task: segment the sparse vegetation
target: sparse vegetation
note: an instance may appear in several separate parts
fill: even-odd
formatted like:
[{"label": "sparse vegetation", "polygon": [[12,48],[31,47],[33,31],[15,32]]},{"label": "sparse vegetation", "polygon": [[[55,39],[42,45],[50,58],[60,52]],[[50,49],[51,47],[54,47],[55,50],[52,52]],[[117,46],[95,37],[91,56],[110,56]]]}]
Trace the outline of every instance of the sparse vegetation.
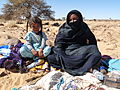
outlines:
[{"label": "sparse vegetation", "polygon": [[39,18],[48,19],[54,19],[53,15],[54,13],[55,12],[50,9],[52,7],[48,5],[43,1],[45,0],[9,0],[9,3],[5,4],[4,5],[3,10],[2,8],[3,15],[0,17],[3,17],[7,20],[15,19],[26,18],[24,19],[29,18],[32,16],[30,15],[35,15],[41,17]]}]

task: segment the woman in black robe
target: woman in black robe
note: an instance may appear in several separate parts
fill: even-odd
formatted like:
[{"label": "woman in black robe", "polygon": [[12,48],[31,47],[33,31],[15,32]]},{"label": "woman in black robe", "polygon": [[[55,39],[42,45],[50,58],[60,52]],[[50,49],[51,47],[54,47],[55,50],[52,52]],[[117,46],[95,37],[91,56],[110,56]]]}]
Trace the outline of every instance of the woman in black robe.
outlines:
[{"label": "woman in black robe", "polygon": [[70,74],[75,76],[82,75],[89,70],[99,62],[101,58],[101,55],[99,51],[97,46],[97,42],[95,37],[93,33],[92,33],[87,25],[83,20],[82,16],[80,12],[76,10],[73,10],[68,13],[66,22],[59,28],[59,31],[56,37],[55,42],[55,46],[53,47],[53,51],[47,58],[49,63],[52,67],[61,69],[69,73]]}]

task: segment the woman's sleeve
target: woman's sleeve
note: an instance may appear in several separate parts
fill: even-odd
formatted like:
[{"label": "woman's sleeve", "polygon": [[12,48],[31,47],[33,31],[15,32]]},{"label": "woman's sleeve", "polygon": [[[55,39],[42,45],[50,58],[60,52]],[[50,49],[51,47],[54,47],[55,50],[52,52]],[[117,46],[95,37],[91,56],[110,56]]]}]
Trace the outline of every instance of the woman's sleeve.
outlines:
[{"label": "woman's sleeve", "polygon": [[27,33],[25,37],[26,43],[26,45],[30,51],[31,50],[33,49],[32,44],[32,38],[30,34],[31,33]]},{"label": "woman's sleeve", "polygon": [[64,49],[65,45],[65,42],[62,41],[64,41],[62,37],[61,38],[61,33],[59,32],[56,36],[55,42],[53,43],[55,43],[55,47],[61,49],[61,50]]},{"label": "woman's sleeve", "polygon": [[65,34],[66,28],[64,28],[66,23],[65,23],[59,28],[58,33],[56,36],[54,44],[55,44],[55,47],[60,49],[63,50],[65,49],[67,45],[66,42],[65,38],[66,36],[66,32]]},{"label": "woman's sleeve", "polygon": [[88,44],[90,44],[97,45],[97,41],[94,34],[92,33],[88,26],[87,25],[87,29],[88,29],[86,33],[87,33]]}]

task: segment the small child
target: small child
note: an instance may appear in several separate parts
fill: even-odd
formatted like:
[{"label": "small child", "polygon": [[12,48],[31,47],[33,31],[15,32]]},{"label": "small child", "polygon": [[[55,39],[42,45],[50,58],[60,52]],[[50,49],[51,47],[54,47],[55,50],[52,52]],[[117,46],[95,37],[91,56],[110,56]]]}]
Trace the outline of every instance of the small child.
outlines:
[{"label": "small child", "polygon": [[32,18],[31,18],[29,22],[29,24],[32,29],[32,31],[27,33],[25,37],[26,42],[20,49],[20,53],[22,57],[27,58],[31,58],[36,62],[38,59],[46,57],[50,52],[51,51],[51,47],[46,45],[46,42],[47,38],[44,32],[42,32],[42,20],[36,16]]}]

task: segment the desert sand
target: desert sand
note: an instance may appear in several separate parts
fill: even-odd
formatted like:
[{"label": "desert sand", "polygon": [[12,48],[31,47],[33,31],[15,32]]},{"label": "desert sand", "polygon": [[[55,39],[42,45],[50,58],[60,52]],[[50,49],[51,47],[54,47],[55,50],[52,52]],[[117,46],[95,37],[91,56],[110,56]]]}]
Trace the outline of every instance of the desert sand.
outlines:
[{"label": "desert sand", "polygon": [[[91,30],[94,34],[96,38],[98,43],[98,47],[102,55],[109,55],[114,58],[120,58],[120,21],[118,20],[85,20],[86,24],[87,23]],[[28,73],[22,74],[18,73],[14,73],[7,71],[4,69],[0,69],[0,75],[3,75],[1,76],[0,77],[0,90],[11,90],[13,88],[18,88],[26,84],[34,83],[37,80],[42,77],[45,73],[40,73],[36,74],[32,73]],[[26,33],[26,24],[24,21],[23,24],[16,24],[17,21],[0,21],[0,45],[5,45],[7,40],[13,37],[15,37],[19,39],[23,39],[23,38]],[[43,24],[47,22],[49,22],[49,25],[43,25],[43,30],[46,34],[48,37],[48,38],[52,43],[53,46],[54,44],[54,40],[57,33],[59,27],[55,26],[52,26],[53,23],[60,23],[61,26],[64,22],[65,21],[43,21]]]}]

